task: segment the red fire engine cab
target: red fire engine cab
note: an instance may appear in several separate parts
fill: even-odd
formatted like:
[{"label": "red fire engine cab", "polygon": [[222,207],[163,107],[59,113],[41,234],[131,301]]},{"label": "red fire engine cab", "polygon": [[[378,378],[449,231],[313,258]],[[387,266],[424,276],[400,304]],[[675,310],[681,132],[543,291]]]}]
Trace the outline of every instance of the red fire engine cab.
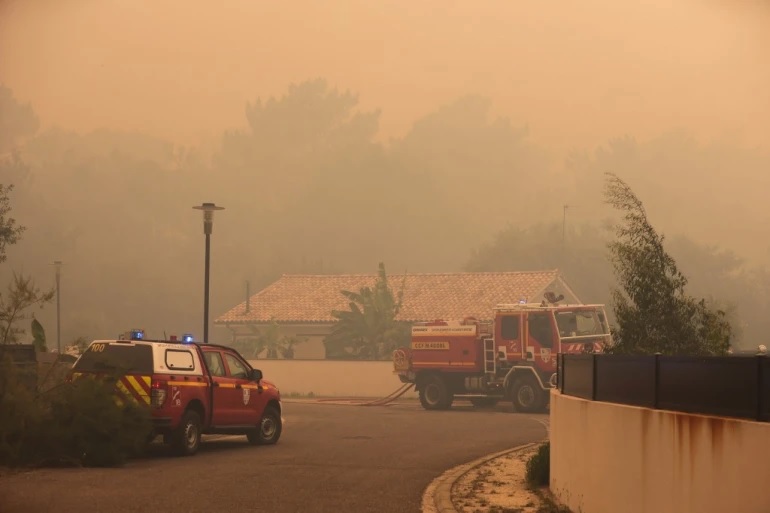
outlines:
[{"label": "red fire engine cab", "polygon": [[393,352],[394,371],[403,383],[414,383],[423,408],[431,410],[449,409],[455,399],[468,400],[476,407],[493,406],[501,400],[511,400],[517,412],[536,412],[545,410],[550,399],[549,389],[556,385],[556,354],[564,353],[600,352],[605,344],[612,343],[604,305],[558,305],[552,294],[546,293],[548,300],[538,304],[524,303],[497,305],[492,321],[480,321],[472,317],[457,321],[438,320],[425,323],[417,323],[412,326],[411,346],[397,349]]}]

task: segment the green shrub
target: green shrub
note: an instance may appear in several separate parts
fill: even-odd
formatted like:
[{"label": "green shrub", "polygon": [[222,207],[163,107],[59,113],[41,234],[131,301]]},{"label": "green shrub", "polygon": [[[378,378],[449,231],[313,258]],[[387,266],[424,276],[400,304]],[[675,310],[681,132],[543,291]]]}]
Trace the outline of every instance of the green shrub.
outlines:
[{"label": "green shrub", "polygon": [[541,445],[536,453],[527,461],[526,468],[526,481],[532,486],[548,486],[550,478],[550,440]]},{"label": "green shrub", "polygon": [[65,465],[110,466],[122,464],[130,457],[141,453],[152,430],[152,426],[148,409],[131,403],[120,407],[115,401],[111,384],[84,377],[71,383],[61,382],[45,393],[38,393],[22,383],[17,370],[6,364],[0,372],[0,410],[4,412],[0,419],[0,463],[11,465]]},{"label": "green shrub", "polygon": [[33,367],[16,365],[10,362],[10,357],[0,360],[0,418],[0,463],[12,465],[24,463],[24,448],[34,443],[30,432],[43,423],[44,409],[41,403],[36,400],[36,378]]},{"label": "green shrub", "polygon": [[56,388],[48,394],[48,425],[43,427],[43,438],[49,443],[42,446],[45,451],[37,456],[53,463],[79,462],[87,466],[109,466],[123,464],[128,457],[140,454],[152,429],[148,410],[130,402],[123,406],[115,404],[113,386],[88,378],[81,378]]}]

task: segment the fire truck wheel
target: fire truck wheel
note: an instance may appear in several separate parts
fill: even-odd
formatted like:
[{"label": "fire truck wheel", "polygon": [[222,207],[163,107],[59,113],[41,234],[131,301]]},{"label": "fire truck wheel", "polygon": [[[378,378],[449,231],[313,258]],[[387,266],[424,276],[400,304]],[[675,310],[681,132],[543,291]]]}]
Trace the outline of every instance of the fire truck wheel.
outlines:
[{"label": "fire truck wheel", "polygon": [[421,388],[419,394],[420,401],[423,408],[428,410],[447,409],[451,406],[453,399],[452,394],[448,391],[443,379],[439,376],[435,375],[429,377]]},{"label": "fire truck wheel", "polygon": [[499,401],[499,399],[492,397],[475,397],[470,399],[471,404],[475,407],[480,408],[487,408],[494,407]]},{"label": "fire truck wheel", "polygon": [[171,437],[171,443],[173,451],[176,455],[183,456],[188,456],[193,455],[198,451],[201,440],[201,422],[200,417],[196,411],[192,410],[187,410],[183,416],[179,426],[173,433]]},{"label": "fire truck wheel", "polygon": [[264,412],[258,429],[247,433],[247,438],[250,444],[257,445],[268,445],[277,443],[281,435],[282,429],[282,425],[281,416],[275,408],[271,407],[267,407]]},{"label": "fire truck wheel", "polygon": [[535,379],[530,376],[524,376],[516,379],[511,389],[511,398],[516,411],[528,413],[537,412],[543,407],[544,399],[544,394],[542,389]]}]

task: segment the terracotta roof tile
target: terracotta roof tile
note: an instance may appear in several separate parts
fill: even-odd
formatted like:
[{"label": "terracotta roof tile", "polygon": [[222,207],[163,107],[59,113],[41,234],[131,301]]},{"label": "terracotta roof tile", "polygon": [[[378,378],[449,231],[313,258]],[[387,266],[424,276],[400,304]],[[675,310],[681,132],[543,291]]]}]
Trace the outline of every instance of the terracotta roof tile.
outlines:
[{"label": "terracotta roof tile", "polygon": [[[398,318],[410,321],[463,318],[470,315],[482,319],[490,318],[494,305],[516,302],[523,297],[532,302],[539,302],[545,289],[556,280],[561,278],[557,270],[529,272],[445,273],[408,274],[405,283],[403,310]],[[333,322],[332,309],[346,310],[348,303],[341,290],[357,291],[363,286],[373,286],[377,279],[377,275],[293,275],[287,274],[250,298],[250,311],[246,313],[244,301],[215,320],[216,324],[269,322],[273,318],[279,322]],[[404,275],[393,274],[388,276],[389,285],[395,294],[399,289]]]}]

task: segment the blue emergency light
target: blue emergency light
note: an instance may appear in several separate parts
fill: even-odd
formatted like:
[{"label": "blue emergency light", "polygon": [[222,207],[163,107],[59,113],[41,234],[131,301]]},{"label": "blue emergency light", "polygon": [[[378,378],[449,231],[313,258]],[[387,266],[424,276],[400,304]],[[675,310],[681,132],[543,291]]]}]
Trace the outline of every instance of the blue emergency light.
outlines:
[{"label": "blue emergency light", "polygon": [[192,343],[194,339],[192,334],[184,334],[182,337],[183,344],[184,343]]},{"label": "blue emergency light", "polygon": [[144,337],[144,331],[142,330],[131,330],[130,336],[132,341],[133,340],[142,340]]}]

